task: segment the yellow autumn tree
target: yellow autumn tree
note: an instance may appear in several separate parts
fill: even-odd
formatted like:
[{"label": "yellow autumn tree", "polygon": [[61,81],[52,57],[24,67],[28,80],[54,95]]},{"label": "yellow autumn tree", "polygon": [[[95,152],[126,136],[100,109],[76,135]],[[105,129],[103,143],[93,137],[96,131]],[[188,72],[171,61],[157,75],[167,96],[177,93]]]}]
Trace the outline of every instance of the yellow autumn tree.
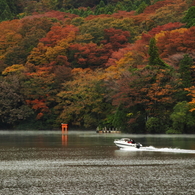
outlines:
[{"label": "yellow autumn tree", "polygon": [[11,73],[17,73],[15,74],[23,72],[25,69],[24,65],[22,64],[15,64],[11,66],[10,66],[4,69],[6,70],[2,71],[2,75],[6,76],[7,75]]},{"label": "yellow autumn tree", "polygon": [[105,102],[104,97],[104,87],[101,80],[102,70],[97,70],[95,71],[88,68],[87,69],[75,68],[72,71],[73,80],[63,83],[63,90],[57,94],[58,100],[58,104],[55,108],[56,112],[59,113],[58,122],[65,122],[74,125],[79,126],[90,127],[94,127],[94,125],[98,126],[101,119],[105,117],[109,109],[109,103]]},{"label": "yellow autumn tree", "polygon": [[44,64],[48,63],[48,59],[47,61],[45,54],[47,50],[47,45],[46,47],[43,43],[39,43],[37,47],[35,49],[34,47],[27,59],[28,61],[26,62],[31,63],[37,65]]},{"label": "yellow autumn tree", "polygon": [[3,56],[6,52],[9,47],[12,47],[16,44],[22,39],[22,35],[18,33],[18,30],[21,26],[22,25],[20,21],[18,20],[12,20],[10,21],[4,21],[0,23],[0,55],[0,59],[4,57]]}]

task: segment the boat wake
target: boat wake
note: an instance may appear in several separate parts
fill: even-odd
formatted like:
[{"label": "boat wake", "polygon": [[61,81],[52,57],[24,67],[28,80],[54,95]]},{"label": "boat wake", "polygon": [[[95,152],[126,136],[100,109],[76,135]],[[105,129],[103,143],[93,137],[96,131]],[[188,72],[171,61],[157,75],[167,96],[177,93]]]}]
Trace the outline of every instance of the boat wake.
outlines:
[{"label": "boat wake", "polygon": [[120,148],[120,150],[131,151],[146,151],[159,152],[163,152],[178,153],[188,153],[195,154],[195,150],[180,149],[178,148],[156,148],[152,146],[148,146],[150,147],[142,147],[138,149],[136,148]]}]

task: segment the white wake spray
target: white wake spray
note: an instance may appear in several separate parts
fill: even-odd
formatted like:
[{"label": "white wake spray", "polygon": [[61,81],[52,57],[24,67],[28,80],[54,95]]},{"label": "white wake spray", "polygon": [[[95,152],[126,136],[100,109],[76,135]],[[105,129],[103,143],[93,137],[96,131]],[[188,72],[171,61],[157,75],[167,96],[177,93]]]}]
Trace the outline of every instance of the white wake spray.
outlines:
[{"label": "white wake spray", "polygon": [[182,149],[178,148],[158,148],[151,146],[147,146],[149,147],[142,147],[138,149],[136,148],[131,147],[133,148],[121,148],[121,150],[130,151],[146,151],[159,152],[163,152],[178,153],[188,153],[195,154],[195,150]]}]

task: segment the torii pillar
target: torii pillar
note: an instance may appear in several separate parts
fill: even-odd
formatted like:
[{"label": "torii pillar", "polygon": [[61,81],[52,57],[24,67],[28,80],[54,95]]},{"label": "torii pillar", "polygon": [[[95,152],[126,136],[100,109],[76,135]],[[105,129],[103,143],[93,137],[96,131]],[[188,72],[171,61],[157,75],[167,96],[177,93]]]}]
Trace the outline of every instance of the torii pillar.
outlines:
[{"label": "torii pillar", "polygon": [[68,124],[61,123],[62,133],[66,133],[68,130]]}]

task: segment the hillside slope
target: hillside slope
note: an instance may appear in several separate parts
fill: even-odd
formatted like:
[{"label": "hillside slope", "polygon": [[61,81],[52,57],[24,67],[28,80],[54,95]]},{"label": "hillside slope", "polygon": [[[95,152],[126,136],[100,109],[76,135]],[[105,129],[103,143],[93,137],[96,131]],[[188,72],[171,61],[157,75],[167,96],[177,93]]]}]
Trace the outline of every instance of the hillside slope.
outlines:
[{"label": "hillside slope", "polygon": [[61,1],[40,1],[32,1],[37,5],[32,7],[21,0],[7,3],[1,0],[1,9],[10,14],[9,17],[1,14],[0,31],[0,90],[0,122],[1,128],[28,129],[48,129],[59,128],[61,123],[69,123],[70,127],[76,128],[116,127],[130,133],[194,133],[195,120],[194,115],[194,71],[195,49],[195,30],[194,1],[168,0],[154,2],[148,1],[143,2],[139,1],[134,2],[124,1],[78,1],[82,4],[76,5],[76,1],[68,1],[66,5]]}]

